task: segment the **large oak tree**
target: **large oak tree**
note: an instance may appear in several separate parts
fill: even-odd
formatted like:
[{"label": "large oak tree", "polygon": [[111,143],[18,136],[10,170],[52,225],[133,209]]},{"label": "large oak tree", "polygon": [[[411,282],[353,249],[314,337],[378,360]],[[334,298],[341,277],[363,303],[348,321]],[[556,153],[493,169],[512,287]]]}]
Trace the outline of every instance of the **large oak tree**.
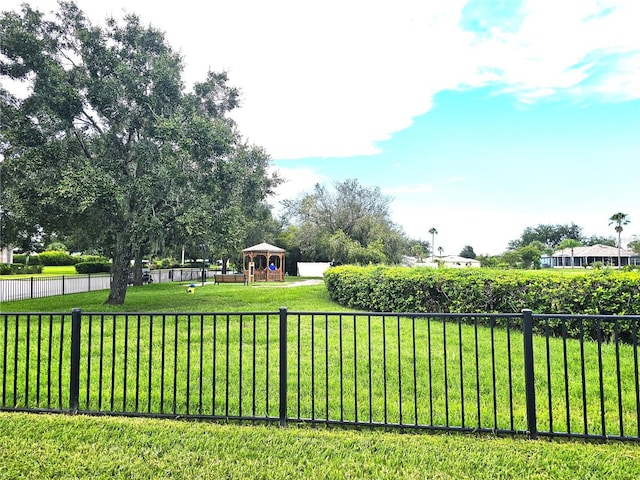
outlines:
[{"label": "large oak tree", "polygon": [[50,17],[24,4],[20,12],[3,12],[0,18],[2,46],[0,73],[4,85],[0,92],[0,147],[2,175],[1,206],[5,236],[30,238],[42,231],[72,233],[113,258],[113,280],[107,303],[124,303],[131,260],[140,258],[162,244],[217,244],[232,249],[246,233],[246,227],[252,211],[260,211],[277,180],[267,174],[268,156],[259,148],[245,145],[227,113],[238,105],[238,90],[229,86],[225,73],[210,73],[187,94],[182,78],[183,67],[181,57],[169,47],[161,31],[142,24],[136,15],[126,15],[121,21],[110,17],[103,26],[92,25],[75,3],[60,1],[56,17]]}]

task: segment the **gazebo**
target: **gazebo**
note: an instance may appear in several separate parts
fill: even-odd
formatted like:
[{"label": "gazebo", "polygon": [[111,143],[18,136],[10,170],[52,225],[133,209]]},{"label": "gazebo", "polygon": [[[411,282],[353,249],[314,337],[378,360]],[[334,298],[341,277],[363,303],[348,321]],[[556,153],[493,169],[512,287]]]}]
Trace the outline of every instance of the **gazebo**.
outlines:
[{"label": "gazebo", "polygon": [[284,281],[284,266],[285,250],[267,243],[260,243],[260,244],[247,248],[243,250],[243,270],[249,282],[260,281],[266,282],[269,281]]}]

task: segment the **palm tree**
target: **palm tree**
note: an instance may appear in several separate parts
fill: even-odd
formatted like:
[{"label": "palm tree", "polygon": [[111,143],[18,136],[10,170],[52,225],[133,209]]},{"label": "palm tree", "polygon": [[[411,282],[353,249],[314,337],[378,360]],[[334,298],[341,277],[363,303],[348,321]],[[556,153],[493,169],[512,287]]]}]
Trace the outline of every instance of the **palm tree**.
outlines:
[{"label": "palm tree", "polygon": [[425,253],[424,248],[421,244],[416,244],[411,247],[411,251],[412,253],[416,258],[419,263],[422,261],[422,257],[423,257]]},{"label": "palm tree", "polygon": [[570,238],[566,238],[560,243],[559,248],[564,252],[564,249],[568,248],[571,252],[571,267],[575,267],[574,248],[582,245],[581,244],[580,242],[574,239]]},{"label": "palm tree", "polygon": [[626,225],[630,223],[628,216],[630,215],[620,212],[613,214],[609,219],[609,226],[615,224],[615,230],[618,234],[618,268],[622,267],[621,266],[621,256],[620,252],[621,248],[621,233],[623,230],[623,225]]},{"label": "palm tree", "polygon": [[565,267],[564,252],[564,246],[561,241],[557,248],[560,249],[561,253],[560,261],[561,265],[559,265],[563,268]]},{"label": "palm tree", "polygon": [[432,227],[429,231],[429,232],[432,236],[432,246],[431,244],[432,250],[432,262],[434,261],[435,247],[435,235],[439,233],[435,227]]},{"label": "palm tree", "polygon": [[444,250],[442,246],[440,246],[439,245],[438,250],[441,258],[443,256],[443,252]]}]

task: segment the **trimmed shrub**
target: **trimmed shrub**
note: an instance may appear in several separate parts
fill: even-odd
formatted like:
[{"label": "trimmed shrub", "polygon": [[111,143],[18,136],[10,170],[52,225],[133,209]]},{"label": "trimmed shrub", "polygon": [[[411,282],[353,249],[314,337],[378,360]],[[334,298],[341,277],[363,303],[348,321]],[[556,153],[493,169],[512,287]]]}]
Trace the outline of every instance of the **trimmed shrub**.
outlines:
[{"label": "trimmed shrub", "polygon": [[14,263],[10,266],[11,274],[37,274],[42,273],[43,267],[37,264],[32,264],[26,265],[19,263]]},{"label": "trimmed shrub", "polygon": [[177,268],[181,266],[179,262],[173,259],[169,258],[164,258],[156,262],[156,267],[159,268]]},{"label": "trimmed shrub", "polygon": [[13,264],[18,264],[27,265],[27,256],[29,260],[28,263],[30,265],[40,265],[41,263],[39,256],[36,254],[26,255],[28,254],[13,254]]},{"label": "trimmed shrub", "polygon": [[103,273],[111,273],[111,264],[107,262],[101,261],[99,262],[82,262],[75,265],[76,272],[80,274]]},{"label": "trimmed shrub", "polygon": [[81,263],[90,262],[109,263],[109,259],[103,256],[95,255],[82,255],[78,256],[72,256],[73,259],[75,264]]},{"label": "trimmed shrub", "polygon": [[65,252],[59,251],[45,251],[38,255],[41,264],[45,266],[70,266],[76,264],[74,257],[69,254]]},{"label": "trimmed shrub", "polygon": [[[361,310],[387,312],[482,313],[512,313],[527,309],[543,314],[614,315],[640,315],[640,276],[639,272],[597,271],[568,275],[552,272],[530,272],[481,269],[434,269],[424,268],[339,266],[325,271],[325,281],[330,297],[341,305]],[[581,326],[573,321],[566,325],[569,334],[577,335],[580,328],[585,328],[585,335],[594,335],[595,329],[586,323]],[[560,334],[561,322],[551,321],[549,327],[554,334]],[[614,332],[604,332],[610,337]]]},{"label": "trimmed shrub", "polygon": [[0,275],[10,275],[12,272],[12,266],[8,264],[0,264]]}]

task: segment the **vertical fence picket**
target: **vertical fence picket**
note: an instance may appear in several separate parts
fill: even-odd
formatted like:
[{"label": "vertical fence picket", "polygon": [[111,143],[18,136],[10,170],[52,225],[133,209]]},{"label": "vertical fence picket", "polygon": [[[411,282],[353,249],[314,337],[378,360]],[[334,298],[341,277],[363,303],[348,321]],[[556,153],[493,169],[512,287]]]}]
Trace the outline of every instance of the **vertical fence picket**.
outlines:
[{"label": "vertical fence picket", "polygon": [[635,395],[636,415],[637,437],[640,437],[640,380],[639,369],[638,346],[638,319],[633,319],[632,331],[633,341],[633,361],[634,375]]},{"label": "vertical fence picket", "polygon": [[287,361],[287,343],[288,338],[287,333],[287,309],[283,307],[279,311],[279,393],[279,423],[281,427],[285,427],[287,422],[287,416],[288,412],[287,407],[287,397],[288,393],[287,388]]},{"label": "vertical fence picket", "polygon": [[524,364],[526,401],[527,425],[530,439],[536,439],[538,433],[537,428],[535,383],[534,364],[533,335],[533,319],[531,310],[526,309],[522,311],[523,317]]},{"label": "vertical fence picket", "polygon": [[72,309],[71,352],[70,385],[70,400],[69,409],[71,413],[77,413],[79,405],[79,391],[80,369],[80,343],[81,339],[80,335],[81,323],[81,309]]}]

